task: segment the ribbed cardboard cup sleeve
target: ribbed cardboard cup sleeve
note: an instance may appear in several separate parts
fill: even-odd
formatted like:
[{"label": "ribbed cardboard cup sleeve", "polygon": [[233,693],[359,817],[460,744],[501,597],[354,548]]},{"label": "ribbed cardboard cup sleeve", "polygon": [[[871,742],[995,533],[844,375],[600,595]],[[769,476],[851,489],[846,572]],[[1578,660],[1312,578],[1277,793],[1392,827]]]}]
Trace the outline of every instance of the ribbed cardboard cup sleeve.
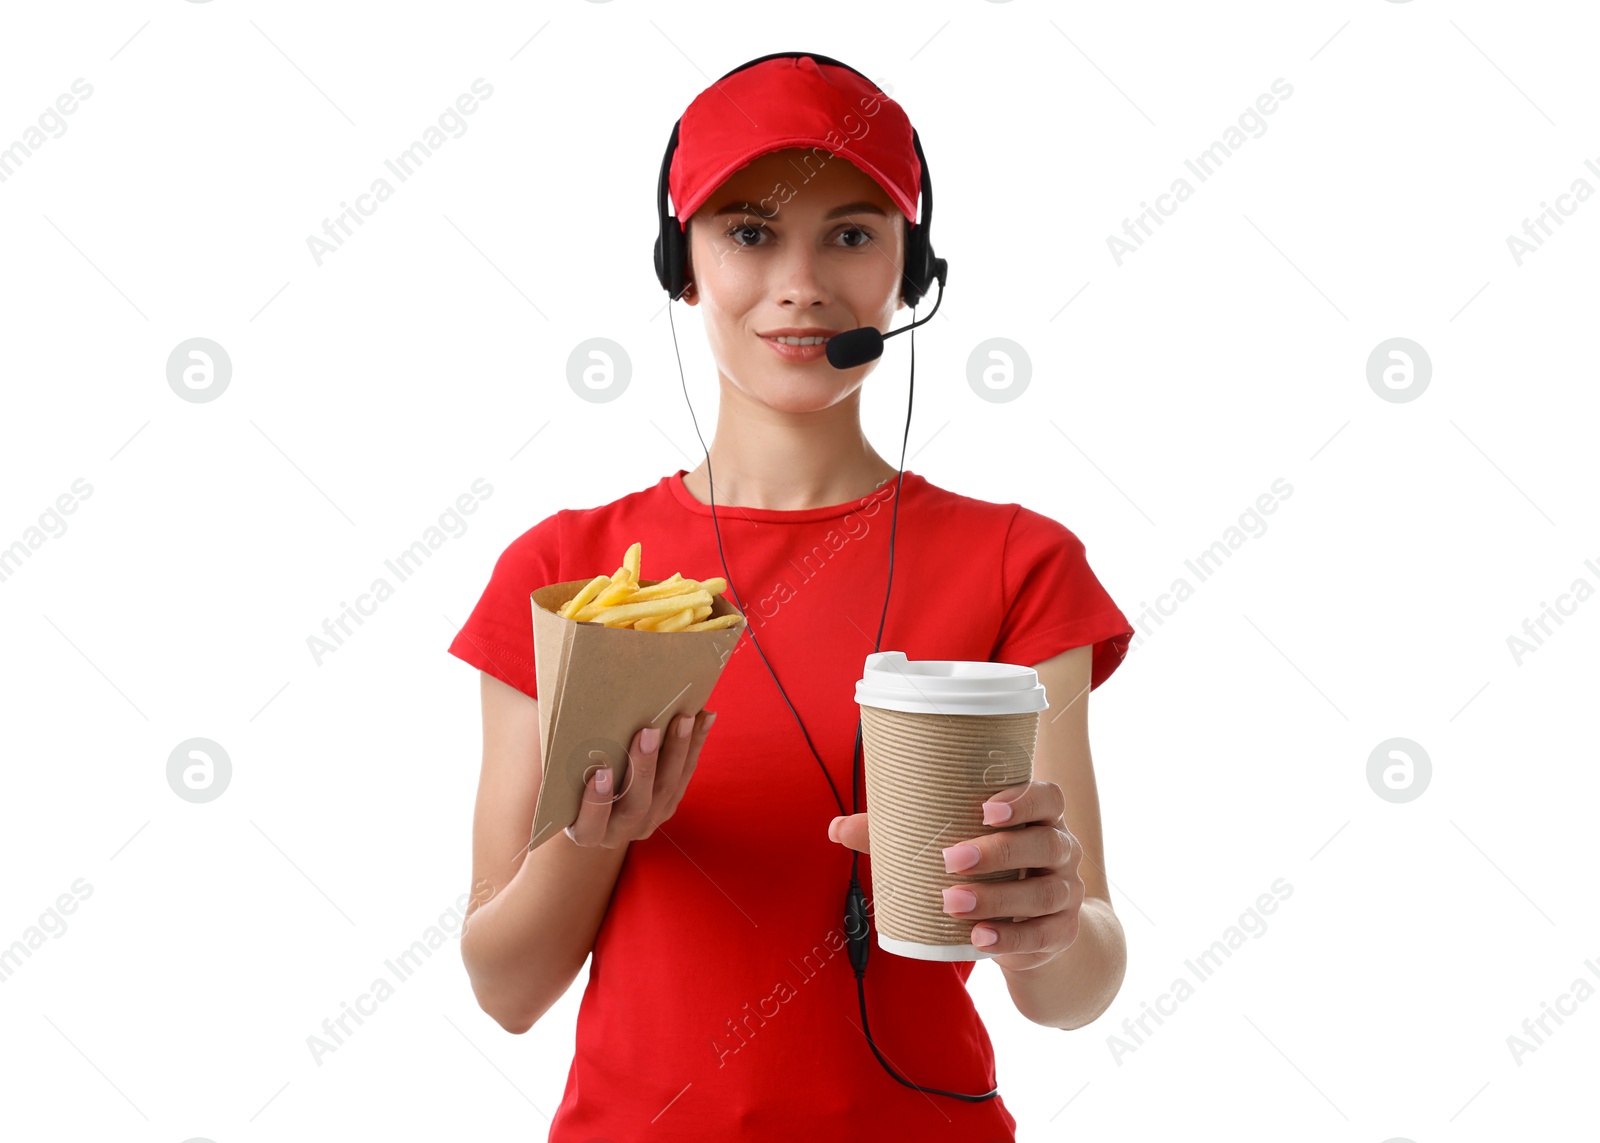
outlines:
[{"label": "ribbed cardboard cup sleeve", "polygon": [[943,715],[894,711],[862,704],[861,713],[875,925],[878,932],[893,939],[927,945],[969,945],[973,921],[945,914],[942,890],[952,885],[1019,879],[1019,870],[974,874],[946,872],[942,850],[952,844],[1006,830],[1023,828],[1027,823],[1003,827],[984,825],[980,804],[998,791],[1030,782],[1039,716],[1038,711],[1003,715]]},{"label": "ribbed cardboard cup sleeve", "polygon": [[[718,630],[691,632],[651,632],[576,622],[555,613],[593,577],[548,585],[530,593],[539,712],[542,776],[529,845],[530,851],[576,820],[590,773],[606,765],[614,772],[611,800],[622,798],[630,780],[627,749],[637,731],[648,726],[665,730],[673,719],[703,710],[728,660],[745,631],[748,621]],[[743,613],[721,595],[712,596],[712,616]],[[642,588],[662,581],[641,578]]]}]

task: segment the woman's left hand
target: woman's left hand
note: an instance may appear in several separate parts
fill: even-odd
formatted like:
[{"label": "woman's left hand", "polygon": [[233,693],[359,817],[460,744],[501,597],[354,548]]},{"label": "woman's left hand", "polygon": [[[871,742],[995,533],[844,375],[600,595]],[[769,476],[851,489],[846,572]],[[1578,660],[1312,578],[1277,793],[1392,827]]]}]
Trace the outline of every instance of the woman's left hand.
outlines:
[{"label": "woman's left hand", "polygon": [[[1022,828],[1005,829],[947,847],[943,850],[947,872],[975,874],[1020,869],[1022,879],[956,884],[944,890],[945,911],[954,917],[984,922],[972,928],[971,943],[986,951],[999,953],[993,960],[1006,970],[1029,970],[1045,964],[1070,947],[1077,938],[1085,886],[1079,871],[1083,848],[1064,822],[1064,792],[1056,782],[1037,780],[996,793],[983,803],[984,824],[1000,827],[1026,823]],[[867,812],[834,818],[829,827],[829,839],[869,854]]]}]

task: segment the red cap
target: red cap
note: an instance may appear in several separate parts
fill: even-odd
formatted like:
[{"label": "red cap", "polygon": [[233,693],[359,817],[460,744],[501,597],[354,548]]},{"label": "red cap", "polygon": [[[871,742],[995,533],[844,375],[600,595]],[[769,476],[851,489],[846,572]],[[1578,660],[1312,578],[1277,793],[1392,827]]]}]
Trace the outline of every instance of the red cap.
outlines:
[{"label": "red cap", "polygon": [[775,58],[735,72],[700,93],[681,116],[678,141],[669,171],[668,187],[680,230],[685,230],[689,217],[735,172],[763,154],[790,147],[817,147],[853,163],[882,187],[912,226],[916,224],[922,169],[912,142],[912,126],[903,109],[868,80],[848,68],[818,62],[809,56]]}]

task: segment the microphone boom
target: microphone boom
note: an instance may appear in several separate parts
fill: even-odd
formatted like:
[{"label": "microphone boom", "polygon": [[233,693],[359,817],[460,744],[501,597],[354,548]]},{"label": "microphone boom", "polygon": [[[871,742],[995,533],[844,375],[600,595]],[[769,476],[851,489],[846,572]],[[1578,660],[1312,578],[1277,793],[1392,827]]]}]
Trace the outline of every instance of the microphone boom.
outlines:
[{"label": "microphone boom", "polygon": [[939,289],[934,306],[927,316],[885,334],[870,326],[854,328],[833,336],[826,342],[825,351],[828,362],[838,369],[855,368],[877,359],[882,355],[885,339],[903,333],[931,320],[941,303],[944,281],[943,262],[940,258],[939,263],[940,274],[937,278]]}]

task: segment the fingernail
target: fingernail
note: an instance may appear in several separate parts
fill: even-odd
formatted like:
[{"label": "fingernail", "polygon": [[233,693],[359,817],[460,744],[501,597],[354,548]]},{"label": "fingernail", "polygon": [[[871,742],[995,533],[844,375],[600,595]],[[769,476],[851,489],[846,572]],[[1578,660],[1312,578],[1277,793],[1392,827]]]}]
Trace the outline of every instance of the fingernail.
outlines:
[{"label": "fingernail", "polygon": [[708,714],[704,724],[706,729],[709,730],[715,722],[718,716],[716,711]]},{"label": "fingernail", "polygon": [[596,772],[594,779],[596,791],[601,794],[609,794],[612,782],[612,771],[608,768],[601,768]]},{"label": "fingernail", "polygon": [[1011,820],[1013,813],[1010,803],[987,801],[982,804],[984,824],[989,825],[1002,824]]},{"label": "fingernail", "polygon": [[986,947],[995,943],[998,938],[997,932],[981,925],[972,929],[971,940],[974,945],[980,947]]},{"label": "fingernail", "polygon": [[641,748],[646,754],[655,752],[659,744],[660,732],[659,728],[649,727],[643,730],[641,734]]},{"label": "fingernail", "polygon": [[694,721],[693,716],[685,716],[679,719],[677,727],[677,733],[678,737],[686,737],[690,734]]},{"label": "fingernail", "polygon": [[977,899],[974,893],[965,889],[951,887],[942,890],[944,901],[944,911],[951,913],[968,911],[975,908]]},{"label": "fingernail", "polygon": [[837,841],[835,834],[836,827],[842,819],[836,815],[830,822],[828,828],[828,837],[830,841]]},{"label": "fingernail", "polygon": [[942,849],[947,872],[958,872],[969,868],[977,864],[981,856],[980,852],[975,846],[968,844],[959,844]]}]

